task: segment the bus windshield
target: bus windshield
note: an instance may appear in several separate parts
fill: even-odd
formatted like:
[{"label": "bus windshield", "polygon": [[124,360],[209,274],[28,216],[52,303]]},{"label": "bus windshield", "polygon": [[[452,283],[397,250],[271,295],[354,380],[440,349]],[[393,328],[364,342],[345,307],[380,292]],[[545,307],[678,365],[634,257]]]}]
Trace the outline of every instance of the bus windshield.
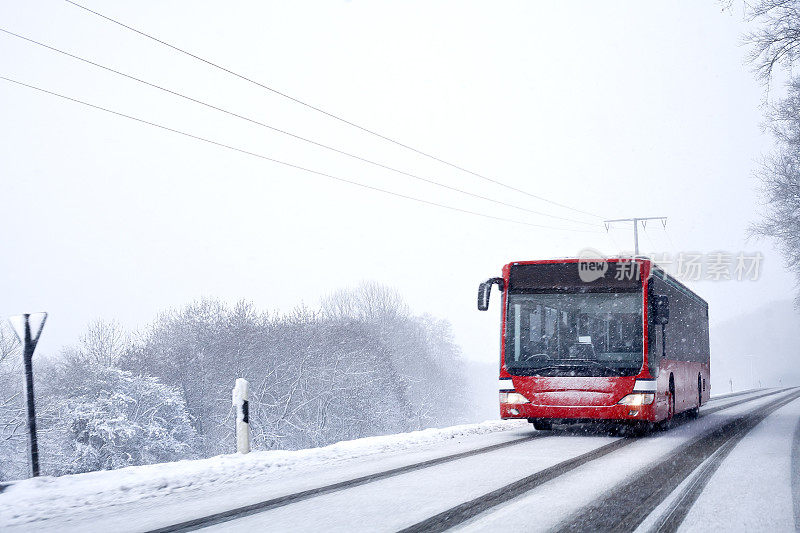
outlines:
[{"label": "bus windshield", "polygon": [[506,330],[505,365],[511,375],[563,376],[627,376],[639,374],[643,364],[642,291],[619,293],[509,294]]}]

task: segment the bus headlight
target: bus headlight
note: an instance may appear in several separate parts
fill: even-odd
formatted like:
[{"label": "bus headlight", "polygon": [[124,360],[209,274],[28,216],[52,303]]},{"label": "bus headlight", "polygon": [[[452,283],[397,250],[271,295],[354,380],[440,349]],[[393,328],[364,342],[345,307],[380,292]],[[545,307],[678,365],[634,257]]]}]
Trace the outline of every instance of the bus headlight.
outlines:
[{"label": "bus headlight", "polygon": [[520,404],[529,403],[529,400],[519,393],[515,392],[500,392],[500,403],[511,404]]},{"label": "bus headlight", "polygon": [[655,394],[649,393],[633,393],[627,395],[620,400],[617,404],[624,405],[635,406],[652,404],[655,398]]}]

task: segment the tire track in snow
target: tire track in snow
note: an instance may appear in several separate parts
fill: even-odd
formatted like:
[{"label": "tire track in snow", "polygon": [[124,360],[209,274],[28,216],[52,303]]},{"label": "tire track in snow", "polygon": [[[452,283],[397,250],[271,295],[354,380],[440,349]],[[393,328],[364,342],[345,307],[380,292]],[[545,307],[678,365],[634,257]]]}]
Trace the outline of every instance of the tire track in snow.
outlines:
[{"label": "tire track in snow", "polygon": [[709,401],[721,400],[737,396],[759,392],[759,391],[765,389],[749,389],[747,390],[727,393],[710,397]]},{"label": "tire track in snow", "polygon": [[696,471],[687,485],[665,511],[649,531],[661,533],[675,532],[686,517],[713,475],[736,445],[745,435],[743,434],[737,438],[732,438],[724,444]]},{"label": "tire track in snow", "polygon": [[[461,504],[401,530],[401,533],[440,532],[459,525],[501,504],[505,503],[522,495],[549,481],[569,472],[591,461],[599,458],[635,442],[640,439],[625,437],[579,456],[574,457],[541,471],[537,472],[482,496]],[[703,417],[719,411],[730,408],[762,398],[791,390],[787,388],[739,400],[720,406],[704,409],[698,416]],[[587,531],[603,529],[588,527]]]},{"label": "tire track in snow", "polygon": [[589,462],[604,456],[637,441],[639,439],[625,437],[581,455],[574,457],[495,490],[482,496],[461,504],[411,526],[402,529],[400,533],[438,532],[452,528],[496,506],[518,497],[541,485]]},{"label": "tire track in snow", "polygon": [[[746,434],[746,432],[736,437],[732,438],[721,447],[703,464],[693,473],[692,478],[679,494],[648,531],[662,533],[671,533],[676,531],[684,520],[710,480],[725,459]],[[794,511],[796,528],[799,523],[800,502],[798,498],[800,494],[800,473],[795,466],[792,472],[792,491],[794,499]],[[792,465],[797,465],[798,457],[800,453],[800,421],[794,433],[792,452]]]},{"label": "tire track in snow", "polygon": [[[168,533],[190,531],[234,520],[294,503],[311,498],[339,491],[421,469],[523,443],[535,439],[553,434],[549,432],[538,432],[526,437],[437,458],[324,486],[274,498],[253,504],[229,510],[151,530],[146,533]],[[585,457],[584,463],[616,450],[618,448],[637,441],[625,437],[605,446],[616,446],[599,453],[602,447],[564,462],[579,461]],[[705,408],[699,416],[703,416],[747,402],[778,393],[783,391],[773,391],[758,396],[750,397],[712,408]],[[746,391],[735,395],[745,394],[755,391]],[[577,468],[578,463],[571,468]],[[478,513],[474,513],[465,520]]]},{"label": "tire track in snow", "polygon": [[[749,413],[740,416],[696,438],[687,444],[680,447],[630,481],[619,486],[598,501],[582,509],[566,520],[556,531],[562,532],[583,531],[633,531],[649,515],[699,466],[717,452],[719,462],[753,428],[774,411],[800,397],[800,390],[769,403]],[[707,478],[699,478],[696,483],[689,483],[677,500],[673,516],[667,516],[663,531],[675,531],[705,485]],[[711,464],[712,473],[718,466]]]},{"label": "tire track in snow", "polygon": [[711,408],[703,409],[699,416],[706,416],[725,409],[743,404],[747,402],[752,401],[769,396],[792,390],[792,387],[789,387],[751,397],[733,402],[724,405]]},{"label": "tire track in snow", "polygon": [[249,505],[164,527],[152,530],[146,533],[168,533],[190,531],[237,519],[314,497],[323,495],[425,468],[473,456],[516,445],[549,435],[549,433],[539,432],[525,437],[424,461],[324,486],[278,497]]}]

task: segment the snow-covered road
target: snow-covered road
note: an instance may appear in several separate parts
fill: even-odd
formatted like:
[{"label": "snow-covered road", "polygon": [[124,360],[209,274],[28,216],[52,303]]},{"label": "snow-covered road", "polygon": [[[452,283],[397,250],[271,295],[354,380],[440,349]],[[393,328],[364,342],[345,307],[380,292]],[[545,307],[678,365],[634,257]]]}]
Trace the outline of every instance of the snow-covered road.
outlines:
[{"label": "snow-covered road", "polygon": [[315,450],[295,452],[265,452],[167,465],[21,482],[0,494],[0,529],[50,531],[136,531],[209,529],[219,531],[434,531],[455,528],[473,531],[510,530],[538,531],[604,529],[680,531],[710,530],[794,531],[800,493],[798,463],[799,391],[757,391],[715,398],[702,408],[700,417],[643,438],[621,438],[602,433],[587,434],[577,431],[537,432],[522,422],[496,422],[354,441]]}]

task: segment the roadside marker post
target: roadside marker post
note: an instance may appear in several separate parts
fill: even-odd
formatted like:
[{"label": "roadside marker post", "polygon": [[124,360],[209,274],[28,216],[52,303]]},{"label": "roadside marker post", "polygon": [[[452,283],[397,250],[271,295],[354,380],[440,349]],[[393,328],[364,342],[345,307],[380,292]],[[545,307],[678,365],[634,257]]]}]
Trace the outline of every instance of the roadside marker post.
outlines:
[{"label": "roadside marker post", "polygon": [[249,410],[249,393],[248,388],[249,384],[247,380],[243,378],[237,378],[232,393],[232,402],[236,410],[236,433],[237,449],[238,453],[243,454],[249,453],[250,449]]},{"label": "roadside marker post", "polygon": [[[11,316],[9,320],[16,334],[23,345],[23,357],[24,363],[27,418],[29,433],[29,460],[32,478],[39,476],[39,458],[35,411],[34,390],[32,358],[47,318],[47,312]],[[35,336],[31,330],[36,330]],[[33,329],[31,324],[33,319]]]}]

